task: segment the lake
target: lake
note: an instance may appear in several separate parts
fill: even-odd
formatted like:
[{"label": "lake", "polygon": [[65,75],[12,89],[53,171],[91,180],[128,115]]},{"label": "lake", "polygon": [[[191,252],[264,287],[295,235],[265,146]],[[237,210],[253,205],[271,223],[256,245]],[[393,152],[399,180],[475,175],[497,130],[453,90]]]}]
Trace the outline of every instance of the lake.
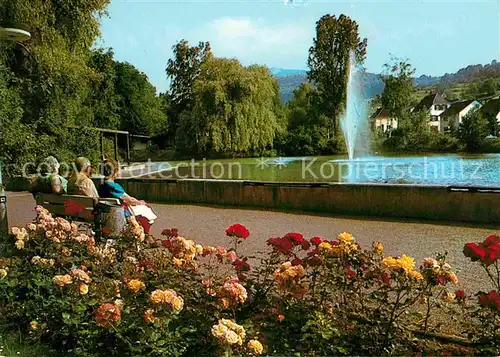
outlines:
[{"label": "lake", "polygon": [[166,162],[152,162],[145,164],[132,165],[127,171],[123,172],[122,177],[179,178],[247,180],[252,181],[301,182],[318,182],[426,184],[500,187],[500,154],[463,155],[451,154],[403,156],[372,156],[360,158],[350,161],[344,156],[295,157],[275,158],[255,158]]}]

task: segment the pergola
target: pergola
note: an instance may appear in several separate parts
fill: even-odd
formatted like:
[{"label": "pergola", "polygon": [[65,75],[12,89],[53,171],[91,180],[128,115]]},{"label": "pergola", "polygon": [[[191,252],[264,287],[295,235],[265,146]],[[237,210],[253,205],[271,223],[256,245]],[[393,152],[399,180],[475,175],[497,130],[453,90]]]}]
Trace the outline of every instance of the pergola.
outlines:
[{"label": "pergola", "polygon": [[146,139],[150,142],[151,137],[143,135],[131,134],[127,131],[123,131],[119,130],[90,127],[68,126],[69,128],[74,129],[87,130],[99,132],[100,136],[100,145],[101,157],[104,161],[105,157],[104,152],[104,136],[113,136],[114,148],[114,157],[117,162],[118,160],[118,135],[126,135],[126,158],[127,162],[130,162],[130,138]]}]

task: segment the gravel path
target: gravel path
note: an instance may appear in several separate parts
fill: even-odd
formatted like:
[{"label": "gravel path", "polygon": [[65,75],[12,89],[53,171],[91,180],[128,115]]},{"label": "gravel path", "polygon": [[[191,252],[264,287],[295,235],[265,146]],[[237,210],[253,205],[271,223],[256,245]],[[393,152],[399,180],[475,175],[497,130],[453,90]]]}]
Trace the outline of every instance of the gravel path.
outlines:
[{"label": "gravel path", "polygon": [[[463,244],[472,241],[479,241],[492,234],[500,234],[500,224],[488,228],[454,225],[442,223],[385,221],[365,218],[337,217],[297,213],[288,213],[262,210],[184,205],[165,205],[151,204],[159,218],[152,230],[154,235],[159,236],[163,228],[178,228],[181,234],[203,244],[218,245],[227,245],[224,229],[234,223],[244,224],[252,234],[242,246],[242,253],[249,254],[264,249],[266,240],[270,237],[281,236],[289,232],[300,232],[307,237],[320,236],[331,238],[344,231],[349,231],[354,235],[362,247],[370,247],[372,241],[377,240],[383,243],[387,255],[399,255],[404,253],[415,257],[418,266],[424,258],[438,252],[448,251],[450,263],[457,272],[460,286],[470,291],[487,290],[490,286],[478,266],[469,262],[462,254]],[[35,202],[29,193],[8,193],[8,212],[10,225],[23,225],[35,217],[34,207]]]}]

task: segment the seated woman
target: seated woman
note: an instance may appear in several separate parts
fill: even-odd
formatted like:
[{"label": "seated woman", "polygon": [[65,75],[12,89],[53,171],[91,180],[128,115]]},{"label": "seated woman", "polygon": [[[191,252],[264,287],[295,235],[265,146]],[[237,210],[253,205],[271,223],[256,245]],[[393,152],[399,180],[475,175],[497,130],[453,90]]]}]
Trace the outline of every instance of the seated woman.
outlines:
[{"label": "seated woman", "polygon": [[[101,172],[105,179],[104,183],[101,184],[98,191],[100,197],[105,198],[118,198],[123,204],[125,212],[125,217],[128,219],[138,215],[137,220],[144,227],[146,232],[149,232],[149,227],[145,227],[143,223],[145,218],[149,225],[153,224],[156,217],[153,212],[145,202],[137,199],[127,194],[121,185],[115,182],[118,175],[118,163],[112,159],[106,159],[101,166]],[[134,211],[140,211],[144,216],[140,218],[138,214],[134,214]],[[134,208],[140,206],[140,209]]]},{"label": "seated woman", "polygon": [[60,165],[57,159],[53,156],[49,156],[42,162],[40,171],[40,175],[36,178],[35,186],[31,193],[35,194],[38,192],[46,193],[63,194],[67,193],[67,189],[68,181],[63,177],[59,175],[59,171]]}]

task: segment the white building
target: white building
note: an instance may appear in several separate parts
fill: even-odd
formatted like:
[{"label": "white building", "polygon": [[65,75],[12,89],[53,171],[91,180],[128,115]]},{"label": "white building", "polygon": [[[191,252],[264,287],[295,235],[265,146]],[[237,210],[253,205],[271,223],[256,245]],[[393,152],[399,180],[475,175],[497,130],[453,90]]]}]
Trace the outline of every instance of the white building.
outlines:
[{"label": "white building", "polygon": [[423,98],[420,102],[415,108],[414,111],[427,111],[429,115],[429,126],[437,132],[441,132],[441,117],[444,112],[451,106],[451,102],[442,97],[439,93],[431,93]]},{"label": "white building", "polygon": [[449,132],[452,128],[457,129],[462,122],[463,118],[472,111],[481,108],[483,105],[476,100],[468,100],[466,101],[461,101],[452,103],[446,111],[441,114],[440,118],[440,127],[439,129],[440,133]]},{"label": "white building", "polygon": [[397,119],[390,116],[389,112],[386,108],[382,107],[383,108],[378,109],[376,113],[371,117],[372,123],[372,129],[378,131],[376,132],[385,133],[390,132],[398,128],[398,124]]}]

